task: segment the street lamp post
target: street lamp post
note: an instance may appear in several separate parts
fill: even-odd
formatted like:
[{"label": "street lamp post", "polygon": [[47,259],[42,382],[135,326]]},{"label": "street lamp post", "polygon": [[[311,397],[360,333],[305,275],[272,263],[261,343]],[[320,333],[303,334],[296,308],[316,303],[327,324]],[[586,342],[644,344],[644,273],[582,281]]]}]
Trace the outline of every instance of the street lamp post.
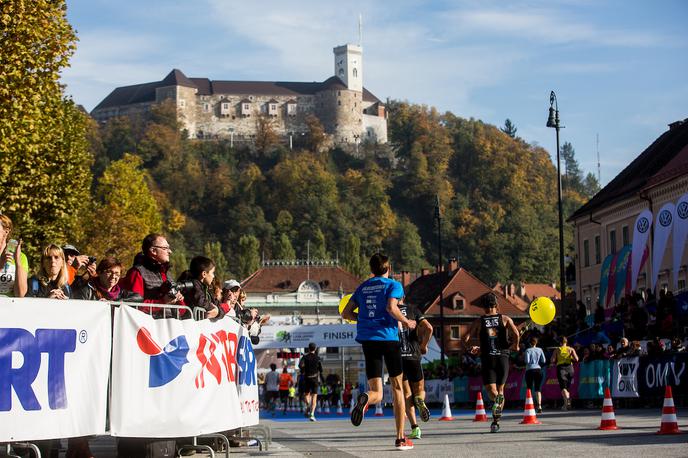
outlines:
[{"label": "street lamp post", "polygon": [[[441,219],[439,195],[436,195],[435,212],[435,218],[437,222],[438,264],[438,270],[440,281],[442,281],[442,254],[441,231]],[[443,295],[443,288],[440,284],[440,296],[439,300],[440,318],[440,353],[442,366],[444,366],[445,360],[445,339],[444,318]]]},{"label": "street lamp post", "polygon": [[564,251],[563,217],[562,196],[562,186],[560,169],[561,167],[560,161],[559,130],[564,127],[560,125],[558,104],[555,92],[551,90],[550,97],[550,102],[549,115],[546,126],[550,128],[555,128],[556,132],[557,166],[558,203],[559,231],[559,253],[560,275],[561,304],[564,303],[566,287]]}]

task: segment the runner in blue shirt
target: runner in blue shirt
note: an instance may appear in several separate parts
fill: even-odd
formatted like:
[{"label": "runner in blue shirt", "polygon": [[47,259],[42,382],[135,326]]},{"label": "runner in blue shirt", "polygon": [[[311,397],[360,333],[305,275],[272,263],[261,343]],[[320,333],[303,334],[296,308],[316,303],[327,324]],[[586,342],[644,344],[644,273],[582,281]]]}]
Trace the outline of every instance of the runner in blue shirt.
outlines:
[{"label": "runner in blue shirt", "polygon": [[[366,363],[366,372],[369,388],[368,393],[360,393],[351,414],[352,425],[357,426],[361,424],[367,406],[381,402],[383,397],[382,368],[383,359],[387,369],[392,390],[397,438],[394,446],[400,450],[408,450],[413,448],[413,443],[404,436],[404,400],[402,384],[402,362],[399,338],[399,323],[411,330],[416,327],[416,321],[408,319],[402,314],[398,306],[399,301],[405,295],[401,283],[389,278],[389,260],[387,256],[377,253],[370,258],[370,268],[374,276],[361,284],[354,293],[342,313],[343,318],[357,321],[357,341],[361,343]],[[359,312],[353,313],[358,306]]]}]

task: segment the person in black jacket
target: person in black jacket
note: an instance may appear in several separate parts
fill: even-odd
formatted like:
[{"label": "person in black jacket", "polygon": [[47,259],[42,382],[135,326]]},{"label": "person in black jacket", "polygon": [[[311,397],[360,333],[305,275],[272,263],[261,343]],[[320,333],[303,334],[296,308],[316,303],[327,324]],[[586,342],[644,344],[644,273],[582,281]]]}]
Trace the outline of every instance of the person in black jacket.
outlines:
[{"label": "person in black jacket", "polygon": [[206,310],[206,318],[213,319],[218,319],[223,317],[224,313],[219,306],[219,302],[214,294],[213,281],[215,277],[215,265],[212,260],[203,256],[196,256],[191,261],[189,270],[182,273],[178,279],[178,285],[184,282],[192,282],[193,288],[183,288],[184,299],[184,303],[188,306],[192,308],[200,307]]},{"label": "person in black jacket", "polygon": [[63,250],[58,246],[54,244],[50,244],[44,250],[41,257],[41,267],[38,274],[29,279],[29,287],[26,297],[50,298],[55,299],[69,299],[71,296],[71,290],[68,281],[68,273]]}]

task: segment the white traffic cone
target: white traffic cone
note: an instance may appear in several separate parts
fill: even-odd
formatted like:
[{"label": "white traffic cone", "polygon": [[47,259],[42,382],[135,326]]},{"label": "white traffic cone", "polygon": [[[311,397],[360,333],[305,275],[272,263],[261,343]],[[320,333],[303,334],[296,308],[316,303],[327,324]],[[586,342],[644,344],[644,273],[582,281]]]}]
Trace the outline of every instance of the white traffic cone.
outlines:
[{"label": "white traffic cone", "polygon": [[322,412],[322,407],[320,403],[319,402],[316,409],[316,413],[321,414]]},{"label": "white traffic cone", "polygon": [[484,406],[482,395],[480,391],[478,391],[477,395],[475,415],[473,422],[487,422],[488,420]]},{"label": "white traffic cone", "polygon": [[454,419],[451,412],[449,399],[448,394],[445,394],[444,404],[442,414],[440,418],[438,419],[441,421],[453,421]]},{"label": "white traffic cone", "polygon": [[355,404],[357,403],[352,399],[350,403],[349,415],[350,414],[353,412]]},{"label": "white traffic cone", "polygon": [[341,398],[338,403],[337,409],[336,410],[336,414],[339,415],[343,415],[342,404]]},{"label": "white traffic cone", "polygon": [[323,413],[325,414],[329,414],[331,413],[330,410],[329,402],[328,401],[325,405],[325,407]]},{"label": "white traffic cone", "polygon": [[375,412],[374,416],[384,416],[384,412],[383,410],[382,403],[377,403],[379,404],[376,404]]}]

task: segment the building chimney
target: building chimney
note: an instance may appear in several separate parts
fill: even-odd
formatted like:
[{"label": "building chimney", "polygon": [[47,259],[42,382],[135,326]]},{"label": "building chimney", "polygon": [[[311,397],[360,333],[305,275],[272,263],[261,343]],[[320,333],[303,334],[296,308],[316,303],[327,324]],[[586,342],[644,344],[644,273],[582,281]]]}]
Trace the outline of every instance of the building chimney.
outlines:
[{"label": "building chimney", "polygon": [[509,286],[509,292],[508,296],[513,297],[515,296],[515,286],[512,282]]},{"label": "building chimney", "polygon": [[458,270],[458,262],[456,258],[451,258],[448,260],[447,269],[449,273],[451,273],[457,270]]},{"label": "building chimney", "polygon": [[405,287],[409,285],[411,281],[411,275],[409,271],[401,271],[401,282],[403,287]]},{"label": "building chimney", "polygon": [[421,269],[421,276],[425,276],[430,274],[430,269],[426,268],[422,268],[424,269]]},{"label": "building chimney", "polygon": [[519,295],[521,298],[525,298],[526,292],[526,288],[524,284],[522,282],[519,289]]}]

